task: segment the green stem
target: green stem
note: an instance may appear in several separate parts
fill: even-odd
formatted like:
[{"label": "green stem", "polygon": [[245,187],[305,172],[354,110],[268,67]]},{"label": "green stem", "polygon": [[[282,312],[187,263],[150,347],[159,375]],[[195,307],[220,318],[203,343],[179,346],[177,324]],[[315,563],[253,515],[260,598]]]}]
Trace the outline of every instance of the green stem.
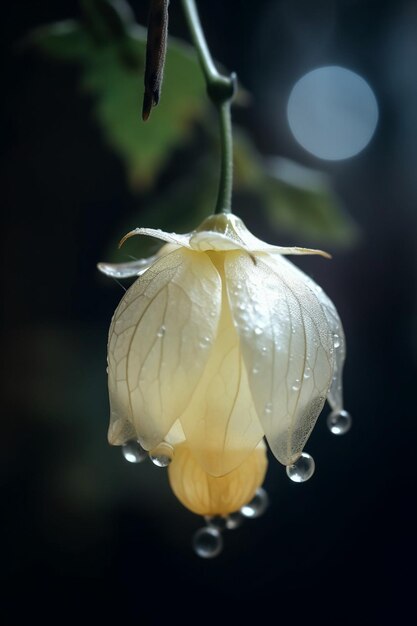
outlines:
[{"label": "green stem", "polygon": [[231,213],[233,178],[233,145],[231,115],[231,104],[235,91],[236,75],[224,76],[219,73],[210,54],[196,7],[195,0],[181,0],[186,18],[205,78],[209,97],[215,106],[219,115],[221,142],[221,159],[219,187],[215,213]]}]

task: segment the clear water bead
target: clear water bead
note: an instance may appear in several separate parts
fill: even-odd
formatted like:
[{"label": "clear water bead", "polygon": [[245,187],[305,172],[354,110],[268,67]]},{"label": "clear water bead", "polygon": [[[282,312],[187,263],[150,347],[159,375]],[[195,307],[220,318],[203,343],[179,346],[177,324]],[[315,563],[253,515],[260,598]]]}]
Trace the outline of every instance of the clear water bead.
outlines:
[{"label": "clear water bead", "polygon": [[122,446],[122,453],[127,462],[134,463],[139,463],[144,461],[148,456],[148,452],[142,448],[142,447],[137,441],[133,440],[128,442]]},{"label": "clear water bead", "polygon": [[244,518],[244,517],[240,511],[235,511],[237,512],[230,513],[226,518],[226,528],[229,530],[233,530],[239,527],[243,524]]},{"label": "clear water bead", "polygon": [[167,467],[171,462],[174,454],[173,448],[170,444],[163,442],[155,448],[149,452],[149,456],[154,465],[158,467]]},{"label": "clear water bead", "polygon": [[217,530],[221,532],[222,531],[226,528],[226,517],[224,516],[218,515],[214,515],[212,516],[205,516],[205,520],[208,526]]},{"label": "clear water bead", "polygon": [[315,463],[313,457],[308,454],[303,452],[294,464],[290,465],[286,467],[286,471],[288,476],[293,482],[300,483],[304,482],[308,480],[313,476],[315,469]]},{"label": "clear water bead", "polygon": [[241,514],[246,518],[250,518],[253,519],[261,516],[265,512],[267,508],[269,503],[269,499],[266,491],[262,488],[258,488],[252,500],[240,509]]},{"label": "clear water bead", "polygon": [[343,410],[337,410],[333,411],[328,415],[327,422],[328,427],[331,433],[335,435],[342,435],[346,433],[350,430],[352,423],[352,419],[350,415],[347,411]]},{"label": "clear water bead", "polygon": [[223,539],[220,531],[210,526],[199,529],[193,536],[193,548],[196,554],[202,558],[212,558],[217,556],[221,553],[223,546]]}]

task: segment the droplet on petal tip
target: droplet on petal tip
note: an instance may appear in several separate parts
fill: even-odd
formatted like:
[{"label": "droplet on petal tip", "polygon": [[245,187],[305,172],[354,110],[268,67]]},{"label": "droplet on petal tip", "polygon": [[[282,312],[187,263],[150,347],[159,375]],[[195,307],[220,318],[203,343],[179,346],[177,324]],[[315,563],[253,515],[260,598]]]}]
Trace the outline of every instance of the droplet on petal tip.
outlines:
[{"label": "droplet on petal tip", "polygon": [[142,448],[142,447],[137,441],[131,440],[133,441],[129,441],[122,446],[122,453],[126,461],[130,463],[140,463],[144,461],[148,458],[148,452]]},{"label": "droplet on petal tip", "polygon": [[294,464],[287,466],[286,469],[287,476],[294,482],[299,483],[305,482],[310,479],[313,475],[315,471],[315,463],[313,457],[307,453],[303,452]]},{"label": "droplet on petal tip", "polygon": [[240,512],[245,518],[254,519],[259,517],[263,515],[268,507],[269,503],[269,498],[267,492],[262,488],[258,488],[252,500],[245,505],[241,508]]},{"label": "droplet on petal tip", "polygon": [[208,527],[214,528],[220,532],[227,530],[234,530],[238,528],[242,525],[244,520],[244,516],[241,511],[236,511],[226,515],[203,516]]},{"label": "droplet on petal tip", "polygon": [[344,409],[335,410],[330,413],[327,418],[327,425],[331,433],[335,435],[342,435],[347,433],[351,429],[352,423],[352,419],[350,414]]},{"label": "droplet on petal tip", "polygon": [[235,511],[237,512],[230,513],[226,518],[226,528],[229,530],[234,530],[238,528],[243,524],[244,520],[244,516],[242,515],[241,511]]},{"label": "droplet on petal tip", "polygon": [[200,558],[213,558],[218,556],[221,552],[223,548],[223,539],[219,530],[211,526],[207,526],[197,530],[193,537],[193,541],[192,542],[194,551]]},{"label": "droplet on petal tip", "polygon": [[204,516],[207,526],[214,528],[220,532],[227,530],[233,530],[240,527],[243,523],[244,517],[240,511],[235,511],[235,512],[225,515]]},{"label": "droplet on petal tip", "polygon": [[174,454],[174,449],[169,443],[163,442],[155,448],[149,452],[149,456],[151,460],[154,465],[161,468],[168,467],[172,461]]}]

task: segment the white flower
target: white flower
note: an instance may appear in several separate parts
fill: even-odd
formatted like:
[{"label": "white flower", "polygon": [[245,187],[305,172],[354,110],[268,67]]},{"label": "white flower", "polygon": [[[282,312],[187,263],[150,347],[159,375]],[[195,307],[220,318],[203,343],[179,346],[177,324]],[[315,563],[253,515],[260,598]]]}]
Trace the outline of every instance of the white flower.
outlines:
[{"label": "white flower", "polygon": [[291,465],[298,459],[327,398],[334,411],[342,408],[342,371],[345,353],[343,329],[335,307],[319,286],[283,256],[289,254],[327,254],[316,250],[272,246],[254,237],[235,215],[215,215],[206,219],[194,232],[183,235],[141,227],[127,234],[122,241],[133,235],[148,235],[167,242],[156,256],[146,260],[115,266],[101,264],[99,269],[112,276],[140,276],[123,297],[113,316],[108,340],[108,378],[111,413],[109,443],[120,445],[135,437],[146,450],[152,450],[165,441],[178,449],[178,463],[171,463],[171,483],[178,496],[192,510],[201,512],[204,507],[187,502],[186,485],[181,494],[176,486],[181,482],[175,472],[186,474],[184,462],[185,457],[208,477],[240,476],[242,485],[246,480],[252,454],[259,444],[264,460],[253,492],[263,479],[266,461],[262,440],[264,436],[275,456],[283,465]]}]

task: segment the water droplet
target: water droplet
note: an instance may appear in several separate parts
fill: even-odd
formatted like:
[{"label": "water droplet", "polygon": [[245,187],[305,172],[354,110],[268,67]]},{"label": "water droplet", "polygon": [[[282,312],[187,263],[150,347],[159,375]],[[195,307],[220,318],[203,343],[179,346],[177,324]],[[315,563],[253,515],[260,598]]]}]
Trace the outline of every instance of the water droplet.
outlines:
[{"label": "water droplet", "polygon": [[244,518],[240,511],[235,511],[237,512],[230,513],[226,518],[226,528],[229,530],[233,530],[239,527],[243,524]]},{"label": "water droplet", "polygon": [[209,346],[211,342],[211,338],[207,336],[204,336],[200,341],[200,347],[205,348]]},{"label": "water droplet", "polygon": [[306,368],[303,375],[303,378],[307,380],[308,379],[309,379],[311,374],[311,370],[308,368]]},{"label": "water droplet", "polygon": [[352,423],[352,419],[350,415],[347,411],[343,410],[337,410],[333,411],[328,415],[327,422],[328,427],[332,434],[337,435],[342,435],[346,433],[350,430]]},{"label": "water droplet", "polygon": [[218,556],[222,550],[223,546],[223,539],[218,529],[208,526],[200,529],[193,535],[193,547],[196,554],[203,558],[212,558]]},{"label": "water droplet", "polygon": [[241,290],[242,288],[242,287],[241,283],[237,282],[239,283],[236,283],[236,288],[237,290]]},{"label": "water droplet", "polygon": [[150,460],[158,467],[167,467],[171,462],[174,454],[173,448],[169,443],[163,442],[155,448],[149,452]]},{"label": "water droplet", "polygon": [[162,338],[164,336],[166,329],[166,328],[163,324],[158,331],[157,333],[157,337]]},{"label": "water droplet", "polygon": [[261,349],[262,354],[265,355],[266,355],[267,351],[267,347],[265,346],[264,345]]},{"label": "water droplet", "polygon": [[144,461],[148,456],[148,452],[142,448],[142,447],[137,441],[133,440],[128,442],[122,446],[122,453],[127,462],[134,463],[139,463]]},{"label": "water droplet", "polygon": [[205,520],[208,526],[217,530],[221,532],[222,531],[226,528],[226,517],[221,515],[215,515],[211,516],[205,516]]},{"label": "water droplet", "polygon": [[253,375],[257,375],[259,373],[259,369],[257,367],[253,367],[252,369],[252,373]]},{"label": "water droplet", "polygon": [[264,412],[265,414],[269,414],[272,413],[272,404],[273,403],[269,402],[265,404],[264,408]]},{"label": "water droplet", "polygon": [[304,482],[308,480],[313,476],[315,469],[315,463],[313,458],[308,454],[303,452],[294,464],[287,466],[286,471],[288,476],[293,482],[300,483]]},{"label": "water droplet", "polygon": [[296,384],[292,386],[292,391],[296,392],[299,391],[300,388],[298,384],[297,386]]},{"label": "water droplet", "polygon": [[238,305],[238,309],[241,311],[245,311],[246,309],[246,305],[245,303],[241,303]]},{"label": "water droplet", "polygon": [[253,519],[261,516],[265,512],[267,508],[269,503],[269,499],[266,491],[262,488],[258,488],[252,500],[241,508],[240,512],[244,517]]},{"label": "water droplet", "polygon": [[338,334],[334,334],[333,337],[333,344],[335,349],[339,348],[340,346],[340,338]]},{"label": "water droplet", "polygon": [[262,328],[258,327],[257,326],[254,330],[255,335],[259,336],[262,335],[263,332]]}]

